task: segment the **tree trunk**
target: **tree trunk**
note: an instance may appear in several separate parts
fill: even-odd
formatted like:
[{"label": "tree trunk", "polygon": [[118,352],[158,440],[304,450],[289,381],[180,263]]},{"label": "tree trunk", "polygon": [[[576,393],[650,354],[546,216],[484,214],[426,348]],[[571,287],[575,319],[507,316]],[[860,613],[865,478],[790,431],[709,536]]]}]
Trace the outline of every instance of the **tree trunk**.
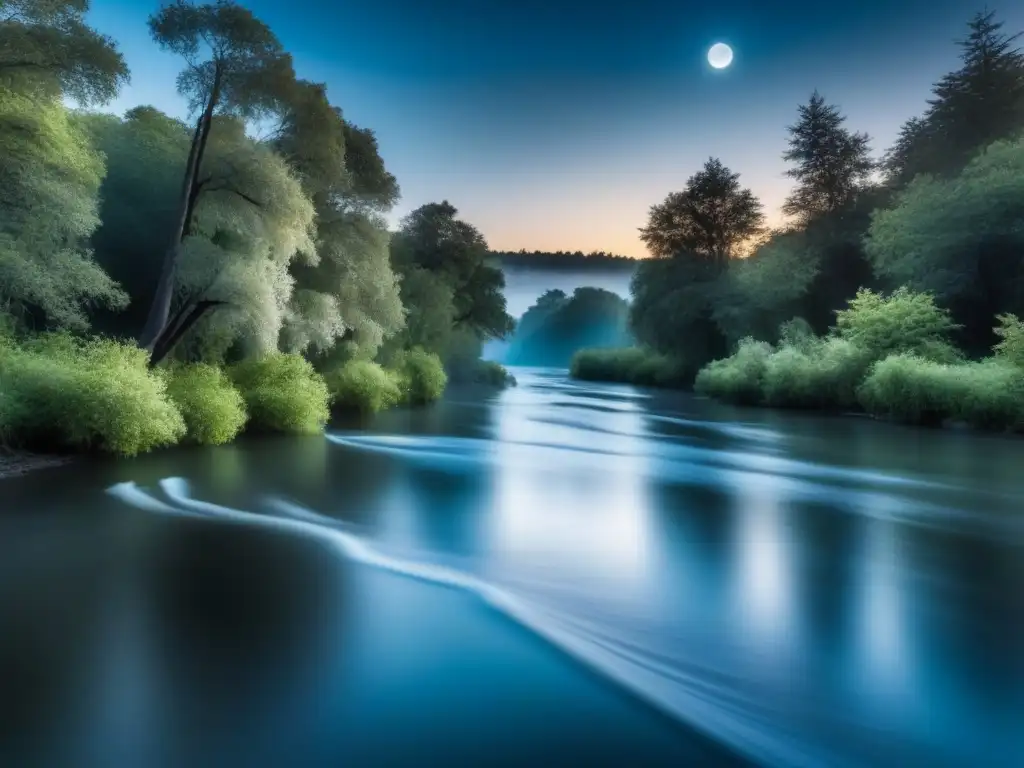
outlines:
[{"label": "tree trunk", "polygon": [[149,364],[152,369],[166,358],[184,335],[204,314],[210,310],[227,303],[219,300],[204,300],[191,305],[186,313],[185,308],[176,315],[175,324],[168,326],[155,342]]},{"label": "tree trunk", "polygon": [[169,246],[165,252],[160,276],[144,329],[139,338],[139,345],[153,354],[159,339],[167,328],[174,288],[176,266],[180,254],[182,242],[191,228],[191,220],[194,213],[195,190],[199,168],[209,136],[213,112],[219,98],[221,81],[221,70],[217,68],[210,97],[194,133],[178,199],[178,216]]}]

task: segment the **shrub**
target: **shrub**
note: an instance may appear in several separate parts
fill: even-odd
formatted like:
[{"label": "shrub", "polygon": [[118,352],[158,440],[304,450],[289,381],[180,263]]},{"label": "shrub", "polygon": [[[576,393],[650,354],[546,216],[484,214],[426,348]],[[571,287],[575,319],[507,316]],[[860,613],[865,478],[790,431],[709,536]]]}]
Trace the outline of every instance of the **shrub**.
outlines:
[{"label": "shrub", "polygon": [[997,317],[998,324],[994,330],[1000,341],[994,347],[995,356],[999,359],[1024,369],[1024,323],[1013,314],[1004,314]]},{"label": "shrub", "polygon": [[206,364],[173,365],[164,372],[167,382],[167,392],[183,416],[189,439],[200,444],[217,445],[231,442],[246,425],[247,415],[243,397],[220,368]]},{"label": "shrub", "polygon": [[447,376],[440,358],[435,354],[416,348],[398,354],[393,363],[393,370],[404,401],[413,405],[420,405],[436,401],[442,396],[447,384]]},{"label": "shrub", "polygon": [[688,384],[688,372],[684,365],[668,357],[640,347],[624,347],[620,348],[593,348],[580,350],[574,354],[570,364],[570,376],[582,380],[616,382],[638,385],[669,387],[681,387]]},{"label": "shrub", "polygon": [[19,346],[5,340],[0,356],[0,411],[7,442],[27,448],[41,450],[98,450],[130,456],[161,446],[176,444],[185,434],[186,428],[181,414],[167,395],[164,378],[148,369],[148,354],[134,345],[103,339],[78,339],[66,334],[45,334]]},{"label": "shrub", "polygon": [[272,353],[243,361],[231,367],[229,374],[245,401],[250,417],[250,425],[258,430],[310,434],[322,431],[329,417],[330,396],[325,381],[304,358],[296,354]]},{"label": "shrub", "polygon": [[815,341],[803,349],[787,346],[782,347],[767,359],[762,379],[764,400],[767,405],[778,407],[800,408],[841,409],[856,406],[856,390],[872,362],[870,354],[859,346],[845,339],[829,337]]},{"label": "shrub", "polygon": [[835,327],[837,335],[872,353],[877,360],[901,352],[914,352],[929,358],[939,355],[948,356],[951,350],[947,342],[949,334],[958,327],[950,317],[948,311],[935,305],[933,297],[926,293],[914,293],[904,287],[887,296],[862,288],[850,302],[847,309],[838,311]]},{"label": "shrub", "polygon": [[1024,424],[1024,371],[1004,361],[993,359],[970,363],[950,364],[937,363],[909,354],[893,355],[876,363],[858,391],[859,401],[869,413],[910,424],[934,424],[950,417],[982,429],[1020,429]]},{"label": "shrub", "polygon": [[327,373],[325,379],[332,398],[334,408],[341,410],[350,410],[365,414],[372,414],[401,402],[402,396],[396,377],[376,363],[365,360],[353,359]]},{"label": "shrub", "polygon": [[767,364],[774,351],[771,345],[748,337],[740,341],[739,346],[736,353],[727,358],[711,362],[698,372],[694,386],[695,392],[728,402],[739,404],[754,405],[761,403],[763,399],[763,379]]},{"label": "shrub", "polygon": [[474,383],[501,388],[516,386],[517,382],[513,375],[502,365],[496,362],[479,360],[470,373],[470,380]]}]

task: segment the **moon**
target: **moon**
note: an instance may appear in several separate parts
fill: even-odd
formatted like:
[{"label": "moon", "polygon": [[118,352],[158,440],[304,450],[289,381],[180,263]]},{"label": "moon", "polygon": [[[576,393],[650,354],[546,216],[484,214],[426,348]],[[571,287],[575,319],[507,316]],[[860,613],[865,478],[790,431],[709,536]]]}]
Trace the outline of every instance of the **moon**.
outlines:
[{"label": "moon", "polygon": [[726,43],[715,43],[709,50],[707,56],[708,61],[711,66],[716,69],[723,69],[729,66],[733,59],[733,51]]}]

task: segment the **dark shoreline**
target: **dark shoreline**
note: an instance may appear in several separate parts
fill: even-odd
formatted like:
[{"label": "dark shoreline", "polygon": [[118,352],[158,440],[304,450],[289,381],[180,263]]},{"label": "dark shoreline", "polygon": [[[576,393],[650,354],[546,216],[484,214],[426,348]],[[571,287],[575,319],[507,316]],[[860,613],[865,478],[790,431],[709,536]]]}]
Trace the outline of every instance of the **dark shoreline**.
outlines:
[{"label": "dark shoreline", "polygon": [[66,465],[76,460],[77,456],[71,455],[39,454],[30,452],[5,449],[0,449],[0,480],[23,475],[36,470]]}]

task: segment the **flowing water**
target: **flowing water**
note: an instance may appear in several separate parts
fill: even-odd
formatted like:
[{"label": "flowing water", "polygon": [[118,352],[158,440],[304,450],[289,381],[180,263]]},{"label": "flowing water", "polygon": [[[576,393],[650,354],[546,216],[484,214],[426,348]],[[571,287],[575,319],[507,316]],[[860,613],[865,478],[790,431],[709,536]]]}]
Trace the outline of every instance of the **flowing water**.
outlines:
[{"label": "flowing water", "polygon": [[217,449],[176,449],[132,460],[84,462],[0,482],[0,766],[551,765],[1018,766],[1024,735],[1024,440],[720,406],[688,395],[571,382],[559,371],[521,370],[518,387],[499,393],[455,391],[433,409],[384,413],[364,429],[334,429],[325,437],[248,440]]}]

